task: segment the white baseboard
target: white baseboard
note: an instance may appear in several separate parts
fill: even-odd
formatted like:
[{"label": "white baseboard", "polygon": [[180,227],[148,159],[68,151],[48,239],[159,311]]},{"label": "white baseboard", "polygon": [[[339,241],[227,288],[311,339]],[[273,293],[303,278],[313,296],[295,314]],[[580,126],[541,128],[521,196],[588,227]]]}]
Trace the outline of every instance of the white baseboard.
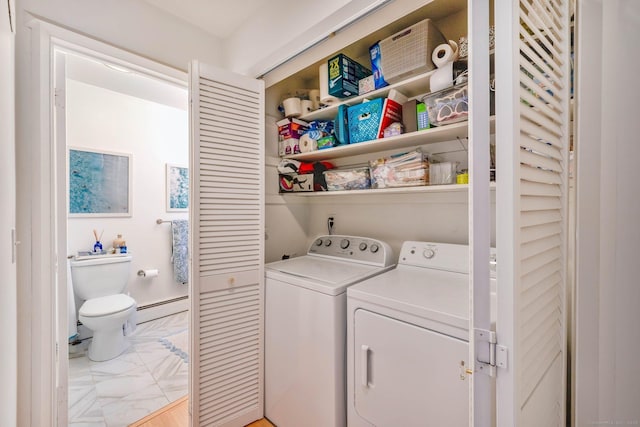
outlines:
[{"label": "white baseboard", "polygon": [[138,324],[185,311],[189,310],[189,300],[187,297],[179,299],[168,302],[164,302],[142,306],[138,307],[137,316],[137,322]]}]

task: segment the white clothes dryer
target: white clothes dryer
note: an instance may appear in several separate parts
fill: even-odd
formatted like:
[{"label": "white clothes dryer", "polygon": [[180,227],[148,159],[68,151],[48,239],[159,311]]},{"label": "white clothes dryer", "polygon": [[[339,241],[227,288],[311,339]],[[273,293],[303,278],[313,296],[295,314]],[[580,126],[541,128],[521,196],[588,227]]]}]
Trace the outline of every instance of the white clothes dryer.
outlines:
[{"label": "white clothes dryer", "polygon": [[465,372],[468,364],[469,302],[468,246],[422,242],[404,242],[396,269],[357,284],[347,290],[348,422],[349,427],[368,426],[384,427],[441,426],[468,426],[469,381]]},{"label": "white clothes dryer", "polygon": [[265,328],[265,417],[279,427],[319,427],[346,426],[346,287],[393,268],[392,249],[384,242],[371,238],[337,235],[327,235],[316,238],[305,256],[275,262],[265,265],[266,287]]}]

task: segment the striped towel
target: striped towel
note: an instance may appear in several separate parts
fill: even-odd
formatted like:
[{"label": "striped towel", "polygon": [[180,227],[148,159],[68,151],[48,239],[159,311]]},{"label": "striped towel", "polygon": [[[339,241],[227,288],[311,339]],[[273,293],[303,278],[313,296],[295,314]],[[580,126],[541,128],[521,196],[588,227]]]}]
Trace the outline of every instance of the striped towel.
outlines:
[{"label": "striped towel", "polygon": [[171,222],[172,238],[172,259],[175,281],[181,283],[188,283],[188,233],[189,227],[188,220],[174,220]]}]

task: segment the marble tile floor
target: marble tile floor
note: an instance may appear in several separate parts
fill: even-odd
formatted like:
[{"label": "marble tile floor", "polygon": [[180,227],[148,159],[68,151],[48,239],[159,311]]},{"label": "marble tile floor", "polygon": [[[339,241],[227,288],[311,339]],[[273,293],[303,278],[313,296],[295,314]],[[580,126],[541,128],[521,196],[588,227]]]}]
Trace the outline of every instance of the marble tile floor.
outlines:
[{"label": "marble tile floor", "polygon": [[128,350],[120,356],[112,360],[104,362],[94,362],[89,360],[85,351],[82,356],[69,358],[69,427],[116,427],[127,426],[166,405],[188,394],[188,364],[178,355],[170,351],[161,343],[160,339],[173,335],[188,328],[188,311],[173,315],[139,324],[135,333],[128,337],[131,344]]}]

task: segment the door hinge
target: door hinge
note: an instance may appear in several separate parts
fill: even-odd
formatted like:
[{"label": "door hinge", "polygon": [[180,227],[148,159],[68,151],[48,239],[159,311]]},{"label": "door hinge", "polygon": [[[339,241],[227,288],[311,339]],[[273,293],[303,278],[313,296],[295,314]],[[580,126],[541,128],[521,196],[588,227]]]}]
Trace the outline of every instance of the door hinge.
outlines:
[{"label": "door hinge", "polygon": [[475,329],[474,332],[475,337],[474,344],[475,349],[476,371],[484,373],[492,377],[496,376],[496,368],[507,369],[507,358],[508,352],[506,346],[497,345],[496,332],[482,329]]}]

